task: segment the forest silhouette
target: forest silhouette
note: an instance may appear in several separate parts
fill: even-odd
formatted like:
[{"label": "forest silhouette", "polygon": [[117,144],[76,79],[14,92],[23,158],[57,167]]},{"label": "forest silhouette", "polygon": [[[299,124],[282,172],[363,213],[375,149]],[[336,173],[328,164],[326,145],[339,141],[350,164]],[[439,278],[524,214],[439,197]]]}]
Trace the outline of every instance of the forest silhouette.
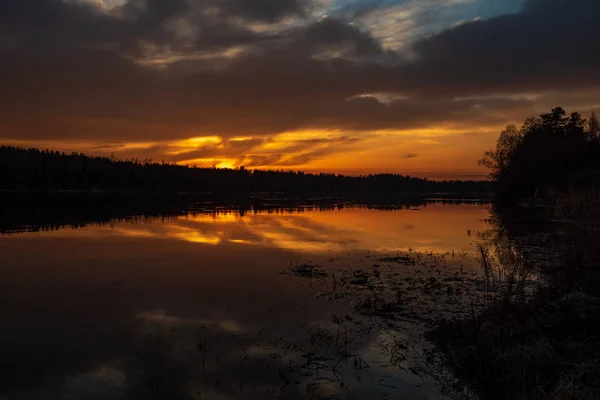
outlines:
[{"label": "forest silhouette", "polygon": [[145,160],[119,160],[114,158],[10,146],[0,146],[0,190],[70,190],[149,193],[182,193],[243,194],[260,192],[281,193],[293,195],[317,195],[335,196],[359,194],[480,193],[494,191],[498,201],[513,202],[523,198],[548,197],[554,192],[595,187],[600,183],[600,123],[594,112],[586,121],[577,111],[568,115],[562,107],[556,107],[548,113],[526,119],[520,128],[515,125],[508,125],[498,138],[496,148],[486,152],[480,163],[490,169],[491,182],[454,180],[435,181],[396,174],[375,174],[356,176],[327,173],[316,174],[294,171],[206,168]]},{"label": "forest silhouette", "polygon": [[423,193],[482,193],[491,191],[490,183],[485,181],[467,181],[455,180],[437,181],[395,174],[383,174],[356,176],[326,173],[315,174],[293,171],[253,170],[246,169],[202,168],[163,162],[159,163],[146,160],[118,160],[114,158],[91,156],[80,153],[66,153],[48,150],[30,149],[8,146],[0,146],[0,190],[74,190],[158,193],[195,193],[238,194],[258,192],[271,192],[307,195],[346,195],[362,193],[406,194]]}]

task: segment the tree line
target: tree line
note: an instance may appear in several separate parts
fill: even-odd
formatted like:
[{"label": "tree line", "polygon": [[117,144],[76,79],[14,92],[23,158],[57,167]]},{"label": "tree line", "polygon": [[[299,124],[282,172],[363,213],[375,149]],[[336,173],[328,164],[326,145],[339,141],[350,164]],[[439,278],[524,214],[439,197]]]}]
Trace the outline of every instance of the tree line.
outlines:
[{"label": "tree line", "polygon": [[577,111],[568,115],[562,107],[556,107],[548,113],[526,119],[521,127],[510,125],[500,134],[495,149],[486,152],[479,163],[491,169],[490,176],[494,182],[496,195],[500,201],[513,202],[523,198],[546,197],[556,192],[597,187],[600,183],[600,123],[594,111],[586,121]]},{"label": "tree line", "polygon": [[273,192],[308,195],[339,195],[361,193],[392,193],[396,194],[413,193],[481,193],[490,191],[489,183],[482,181],[465,181],[457,180],[435,181],[396,174],[380,174],[355,176],[327,173],[314,174],[294,171],[256,170],[244,169],[202,168],[171,163],[133,160],[120,160],[110,157],[91,156],[80,153],[71,153],[10,146],[0,146],[0,190],[87,190],[166,193],[184,192],[189,193],[234,193]]}]

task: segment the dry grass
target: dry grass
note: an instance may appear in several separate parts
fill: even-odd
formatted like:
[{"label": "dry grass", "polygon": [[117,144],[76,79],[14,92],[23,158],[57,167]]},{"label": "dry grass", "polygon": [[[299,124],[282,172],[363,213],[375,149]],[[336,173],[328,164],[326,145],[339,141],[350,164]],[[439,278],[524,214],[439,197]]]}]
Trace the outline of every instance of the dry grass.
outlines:
[{"label": "dry grass", "polygon": [[580,219],[593,217],[596,221],[600,213],[600,191],[596,187],[584,190],[573,190],[566,192],[560,192],[552,193],[551,197],[555,215],[565,219],[572,218]]},{"label": "dry grass", "polygon": [[480,263],[485,279],[485,289],[488,295],[496,294],[490,297],[495,301],[501,301],[505,303],[519,302],[524,302],[527,298],[527,284],[531,281],[532,273],[534,269],[514,247],[504,241],[503,243],[497,243],[493,246],[482,243],[476,243],[476,260]]},{"label": "dry grass", "polygon": [[429,335],[446,355],[446,360],[465,382],[471,383],[483,399],[587,399],[600,397],[600,331],[599,327],[600,299],[582,294],[562,296],[553,301],[547,300],[555,295],[549,291],[541,291],[534,299],[522,305],[500,303],[488,309],[473,321],[449,322],[443,324]]}]

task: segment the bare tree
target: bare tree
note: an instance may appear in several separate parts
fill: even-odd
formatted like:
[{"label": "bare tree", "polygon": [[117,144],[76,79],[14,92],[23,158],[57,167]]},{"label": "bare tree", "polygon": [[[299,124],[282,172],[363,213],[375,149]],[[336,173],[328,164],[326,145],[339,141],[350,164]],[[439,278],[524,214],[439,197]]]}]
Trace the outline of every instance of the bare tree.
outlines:
[{"label": "bare tree", "polygon": [[594,111],[592,111],[591,115],[587,123],[587,132],[586,132],[591,142],[597,142],[600,138],[600,122]]},{"label": "bare tree", "polygon": [[490,176],[495,179],[504,171],[508,168],[511,156],[523,140],[523,136],[522,131],[518,129],[515,125],[508,125],[504,131],[502,131],[497,141],[495,150],[487,151],[479,162],[479,164],[491,169]]}]

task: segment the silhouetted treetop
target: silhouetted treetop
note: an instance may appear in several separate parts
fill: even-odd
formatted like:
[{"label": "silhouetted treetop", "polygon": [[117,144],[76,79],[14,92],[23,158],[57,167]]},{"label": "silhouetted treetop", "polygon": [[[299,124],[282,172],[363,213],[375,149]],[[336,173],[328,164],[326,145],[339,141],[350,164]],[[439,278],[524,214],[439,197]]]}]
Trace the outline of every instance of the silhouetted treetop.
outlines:
[{"label": "silhouetted treetop", "polygon": [[495,149],[486,152],[479,163],[491,169],[490,176],[495,182],[496,193],[500,199],[513,201],[519,198],[539,195],[548,190],[561,190],[596,185],[600,178],[600,144],[598,140],[600,125],[594,112],[587,122],[577,111],[568,115],[563,108],[559,107],[539,116],[526,119],[521,129],[511,124],[500,134]]}]

